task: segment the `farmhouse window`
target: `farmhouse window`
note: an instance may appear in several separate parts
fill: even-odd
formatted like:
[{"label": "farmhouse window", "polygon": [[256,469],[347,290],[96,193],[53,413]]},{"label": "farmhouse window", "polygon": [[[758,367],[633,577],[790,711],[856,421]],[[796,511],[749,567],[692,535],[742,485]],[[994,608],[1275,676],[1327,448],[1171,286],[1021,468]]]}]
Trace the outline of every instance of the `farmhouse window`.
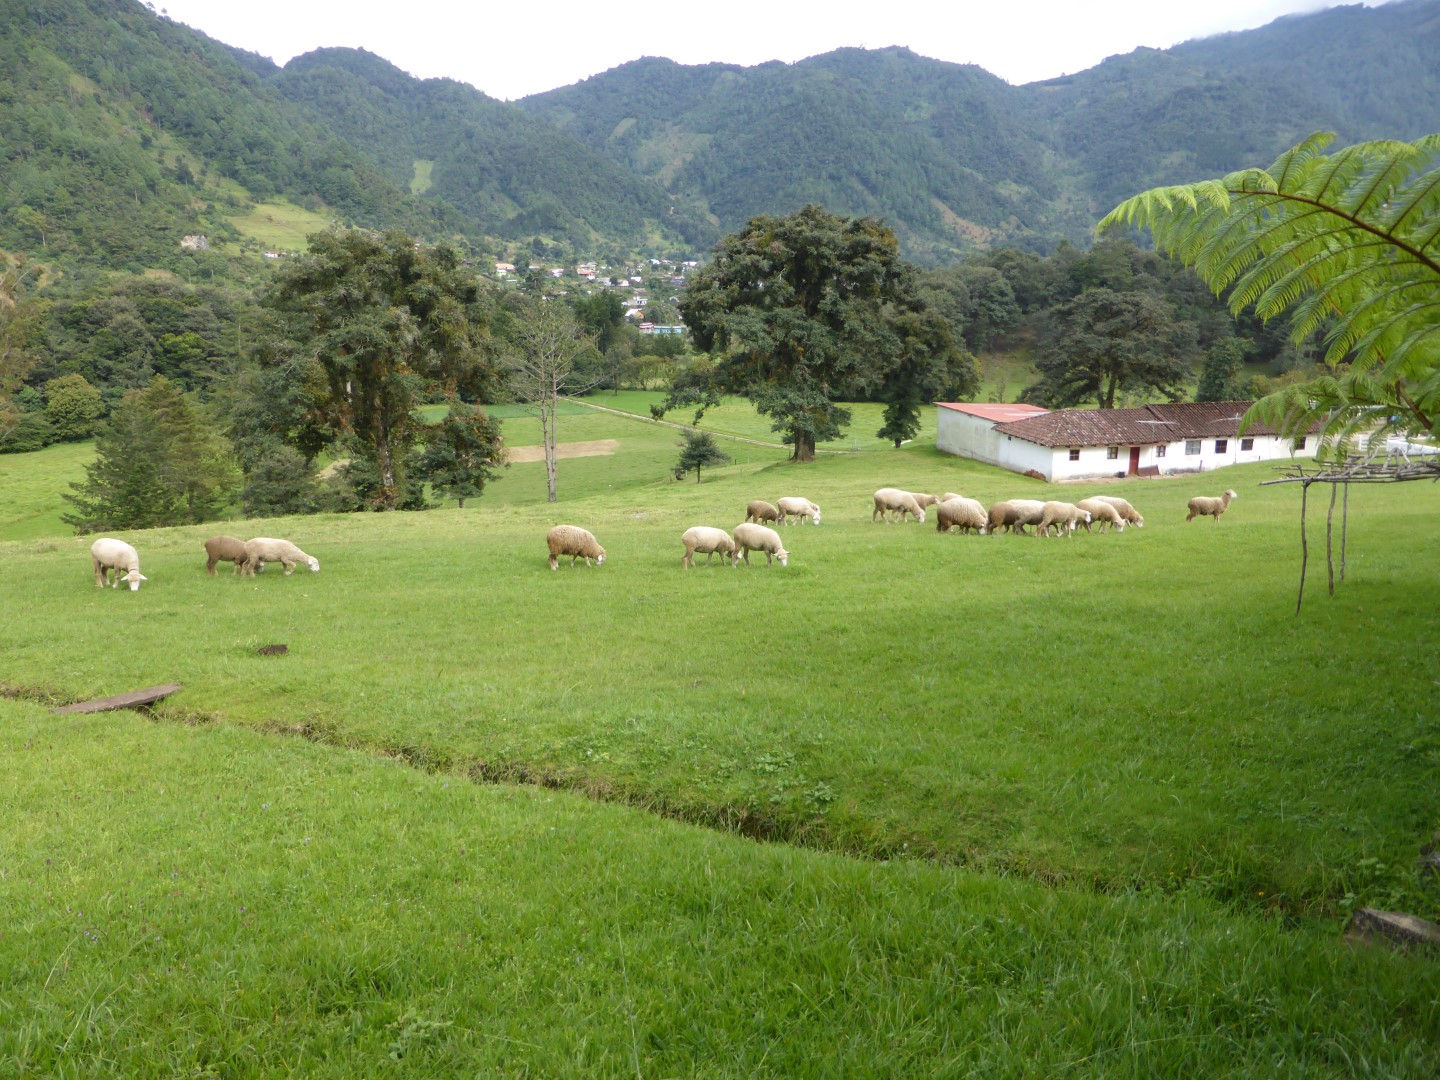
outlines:
[{"label": "farmhouse window", "polygon": [[1251,451],[1254,447],[1254,438],[1242,438],[1240,446],[1241,451]]},{"label": "farmhouse window", "polygon": [[1186,455],[1197,455],[1201,453],[1201,440],[1195,439],[1191,440],[1187,440],[1185,444],[1185,451]]},{"label": "farmhouse window", "polygon": [[1215,453],[1220,454],[1227,452],[1228,444],[1228,439],[1216,439],[1214,446]]},{"label": "farmhouse window", "polygon": [[1118,459],[1119,455],[1119,446],[1107,446],[1107,459],[1112,460]]},{"label": "farmhouse window", "polygon": [[1294,440],[1294,450],[1302,450],[1306,449],[1307,441],[1307,437],[1301,436]]},{"label": "farmhouse window", "polygon": [[1069,451],[1068,457],[1070,461],[1076,461],[1080,460],[1080,448],[1070,448]]},{"label": "farmhouse window", "polygon": [[1158,458],[1162,458],[1166,456],[1167,446],[1163,445],[1157,445],[1155,448],[1155,456]]}]

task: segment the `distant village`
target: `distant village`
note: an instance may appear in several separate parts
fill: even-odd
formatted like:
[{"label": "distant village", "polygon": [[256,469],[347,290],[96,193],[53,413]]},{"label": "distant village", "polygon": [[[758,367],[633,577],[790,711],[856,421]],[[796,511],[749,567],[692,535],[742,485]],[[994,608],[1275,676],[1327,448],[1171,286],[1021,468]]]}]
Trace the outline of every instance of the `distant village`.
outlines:
[{"label": "distant village", "polygon": [[[615,291],[622,295],[628,319],[645,334],[685,334],[685,327],[677,322],[656,322],[645,318],[646,312],[658,306],[665,310],[673,310],[687,285],[688,277],[700,266],[699,262],[653,258],[619,267],[587,262],[570,265],[531,264],[521,267],[506,261],[494,261],[494,277],[499,281],[516,283],[536,275],[545,275],[559,283],[587,292],[598,290]],[[568,290],[562,287],[556,291],[564,296]]]}]

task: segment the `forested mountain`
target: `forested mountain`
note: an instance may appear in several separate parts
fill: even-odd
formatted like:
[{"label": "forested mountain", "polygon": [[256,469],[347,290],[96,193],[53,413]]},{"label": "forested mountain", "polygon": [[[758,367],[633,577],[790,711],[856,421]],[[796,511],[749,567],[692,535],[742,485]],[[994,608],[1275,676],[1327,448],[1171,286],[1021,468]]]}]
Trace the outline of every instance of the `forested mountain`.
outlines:
[{"label": "forested mountain", "polygon": [[363,49],[322,49],[298,58],[273,74],[273,86],[293,104],[320,119],[355,146],[363,146],[382,163],[392,179],[460,211],[470,224],[466,231],[513,240],[545,235],[563,240],[572,251],[621,252],[683,244],[687,250],[706,247],[719,235],[712,222],[661,187],[513,106],[494,100],[465,84],[446,79],[417,80]]},{"label": "forested mountain", "polygon": [[[929,60],[903,48],[840,50],[793,64],[683,66],[657,57],[638,60],[577,84],[508,105],[452,80],[416,80],[370,52],[325,48],[284,66],[208,39],[135,0],[0,0],[0,253],[20,253],[68,271],[169,269],[195,282],[245,268],[235,220],[260,201],[280,196],[339,223],[402,228],[426,239],[452,238],[475,254],[528,253],[548,259],[629,254],[697,254],[757,213],[787,213],[810,201],[837,213],[879,215],[897,232],[908,258],[940,266],[982,249],[1012,246],[1047,252],[1064,238],[1084,245],[1096,218],[1128,194],[1157,183],[1182,182],[1269,160],[1312,130],[1336,130],[1343,141],[1440,131],[1440,0],[1414,0],[1283,18],[1261,29],[1120,56],[1074,76],[1016,87],[972,66]],[[211,249],[180,247],[182,236],[208,235]]]},{"label": "forested mountain", "polygon": [[1353,6],[1280,19],[1264,28],[1199,40],[1167,50],[1139,49],[1070,77],[1014,87],[975,68],[926,59],[905,49],[841,50],[789,65],[686,67],[647,57],[574,85],[524,99],[520,105],[682,195],[704,200],[727,231],[761,210],[780,212],[812,200],[844,213],[883,213],[915,259],[943,262],[977,246],[1012,244],[1048,250],[1062,237],[1084,242],[1095,219],[1127,195],[1156,184],[1188,181],[1264,163],[1314,130],[1334,130],[1344,142],[1387,137],[1408,138],[1440,129],[1440,5],[1433,0],[1408,0],[1375,8]]}]

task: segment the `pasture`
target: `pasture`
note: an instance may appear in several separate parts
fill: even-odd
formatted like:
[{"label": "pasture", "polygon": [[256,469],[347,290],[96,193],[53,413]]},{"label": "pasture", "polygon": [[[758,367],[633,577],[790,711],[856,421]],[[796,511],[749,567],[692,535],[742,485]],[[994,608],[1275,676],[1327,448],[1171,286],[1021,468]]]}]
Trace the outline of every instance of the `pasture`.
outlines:
[{"label": "pasture", "polygon": [[[149,580],[138,593],[93,588],[84,538],[26,535],[0,544],[2,622],[5,835],[0,895],[19,916],[0,938],[8,1011],[26,1020],[0,1034],[0,1071],[70,1074],[428,1075],[489,1070],[526,1075],[909,1075],[1232,1072],[1429,1075],[1440,1065],[1440,975],[1433,961],[1345,948],[1338,930],[1358,902],[1436,915],[1437,899],[1411,869],[1437,822],[1434,642],[1440,637],[1439,490],[1422,483],[1352,493],[1348,578],[1332,600],[1314,563],[1306,608],[1295,617],[1299,491],[1253,465],[1198,477],[1054,487],[935,453],[932,431],[898,452],[867,437],[879,424],[856,418],[849,453],[796,467],[774,449],[727,442],[734,464],[672,482],[677,432],[587,411],[562,416],[561,441],[618,439],[616,454],[561,462],[558,506],[544,503],[543,463],[516,465],[462,511],[300,518],[131,533]],[[1061,539],[938,535],[931,524],[871,525],[869,492],[887,485],[980,498],[1124,495],[1147,516],[1144,530]],[[790,494],[819,502],[825,524],[782,529],[791,565],[680,569],[680,533],[692,524],[736,525],[748,500]],[[201,540],[220,531],[288,536],[322,561],[321,574],[206,577]],[[186,685],[154,717],[51,718],[39,706],[173,681]],[[586,526],[609,551],[604,567],[547,569],[544,531],[560,520]],[[1184,523],[1186,499],[1232,487],[1241,495],[1219,522]],[[738,407],[705,426],[764,439],[766,422]],[[524,446],[531,420],[514,418],[506,441]]]}]

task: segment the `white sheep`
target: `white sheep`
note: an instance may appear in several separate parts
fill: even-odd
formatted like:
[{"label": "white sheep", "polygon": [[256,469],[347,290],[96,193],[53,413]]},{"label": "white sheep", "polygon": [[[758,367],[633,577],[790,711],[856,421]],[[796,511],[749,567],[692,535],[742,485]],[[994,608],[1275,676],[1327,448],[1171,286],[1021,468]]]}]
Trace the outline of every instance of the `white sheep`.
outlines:
[{"label": "white sheep", "polygon": [[753,500],[747,505],[746,522],[762,523],[767,521],[778,522],[780,514],[777,507],[763,500]]},{"label": "white sheep", "polygon": [[1187,523],[1197,516],[1212,516],[1216,522],[1225,511],[1232,500],[1238,497],[1235,491],[1226,489],[1220,498],[1206,497],[1195,497],[1190,499],[1188,503],[1189,512],[1186,519]]},{"label": "white sheep", "polygon": [[986,510],[978,501],[955,495],[947,495],[946,499],[939,503],[935,511],[938,532],[949,532],[952,527],[959,528],[963,532],[975,531],[982,535],[986,532],[989,516]]},{"label": "white sheep", "polygon": [[203,545],[207,555],[206,573],[214,577],[217,563],[223,561],[230,561],[233,565],[232,573],[239,573],[246,560],[245,542],[235,537],[226,535],[219,535],[206,540]]},{"label": "white sheep", "polygon": [[810,519],[814,525],[819,526],[821,518],[821,511],[818,505],[805,498],[799,497],[784,497],[778,500],[777,506],[780,524],[787,524],[787,517],[793,517],[801,519]]},{"label": "white sheep", "polygon": [[878,513],[880,520],[891,523],[887,512],[897,512],[902,523],[907,513],[913,515],[918,522],[922,523],[927,519],[924,510],[911,493],[899,489],[883,488],[876,491],[873,496],[874,506],[872,513],[872,524],[875,520]]},{"label": "white sheep", "polygon": [[100,538],[93,542],[90,549],[95,585],[104,589],[110,577],[110,571],[115,571],[112,586],[117,588],[122,581],[128,582],[130,591],[138,591],[140,583],[149,579],[140,573],[138,552],[129,543],[113,538]]},{"label": "white sheep", "polygon": [[1106,502],[1115,507],[1127,524],[1140,528],[1144,527],[1144,518],[1126,499],[1118,497],[1101,495],[1092,497],[1093,499]]},{"label": "white sheep", "polygon": [[[1097,527],[1109,525],[1116,531],[1122,531],[1126,528],[1127,522],[1117,507],[1108,501],[1097,498],[1092,498],[1079,501],[1074,505],[1090,513],[1092,521]],[[1090,525],[1086,524],[1086,529],[1090,532]]]},{"label": "white sheep", "polygon": [[593,559],[596,566],[604,564],[606,557],[605,549],[599,545],[594,535],[581,527],[563,524],[553,527],[547,534],[547,543],[549,550],[549,565],[552,570],[558,570],[558,558],[570,554],[572,568],[578,558],[585,558],[588,567]]},{"label": "white sheep", "polygon": [[1049,530],[1052,525],[1060,526],[1062,535],[1070,537],[1080,523],[1088,527],[1092,519],[1091,513],[1073,504],[1061,501],[1047,501],[1043,503],[1042,514],[1038,526],[1038,535],[1049,537]]},{"label": "white sheep", "polygon": [[737,568],[742,561],[749,566],[748,554],[751,550],[764,551],[767,555],[767,566],[771,564],[772,559],[778,560],[782,567],[788,565],[788,553],[784,548],[779,534],[772,529],[753,523],[742,523],[736,527],[732,535],[736,553],[732,559],[732,566]]},{"label": "white sheep", "polygon": [[290,576],[297,564],[306,564],[312,572],[319,572],[320,565],[318,560],[304,552],[287,539],[260,537],[245,542],[245,560],[242,570],[242,576],[252,576],[268,562],[279,562],[284,566],[284,576]]},{"label": "white sheep", "polygon": [[[1043,516],[1044,502],[1036,500],[1009,500],[1003,505],[1009,508],[1009,520],[1005,522],[1012,534],[1018,532],[1023,535],[1026,525],[1039,525]],[[993,520],[991,532],[995,531]]]},{"label": "white sheep", "polygon": [[722,529],[697,525],[685,531],[680,539],[685,549],[682,558],[682,567],[693,568],[695,552],[707,553],[707,565],[718,551],[722,557],[722,565],[732,560],[735,549],[735,543],[729,533]]}]

